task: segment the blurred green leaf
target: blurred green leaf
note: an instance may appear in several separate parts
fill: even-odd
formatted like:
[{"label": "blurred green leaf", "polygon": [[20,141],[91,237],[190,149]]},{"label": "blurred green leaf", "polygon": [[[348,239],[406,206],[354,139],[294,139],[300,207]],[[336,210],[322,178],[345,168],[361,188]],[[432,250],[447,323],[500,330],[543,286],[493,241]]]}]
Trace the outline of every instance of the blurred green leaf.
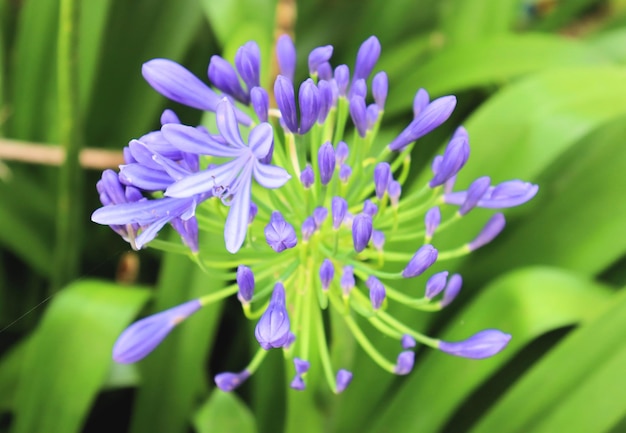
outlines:
[{"label": "blurred green leaf", "polygon": [[33,336],[23,362],[19,377],[19,383],[15,403],[15,417],[12,433],[52,432],[67,433],[79,431],[88,411],[103,383],[111,366],[111,352],[114,341],[123,329],[137,313],[148,297],[148,291],[141,289],[122,288],[111,283],[83,280],[68,286],[54,298],[40,325]]},{"label": "blurred green leaf", "polygon": [[604,314],[573,332],[524,376],[492,409],[472,431],[477,433],[499,431],[506,424],[506,432],[555,432],[560,431],[590,433],[607,431],[626,414],[626,378],[623,373],[626,362],[626,347],[623,343],[623,336],[626,331],[626,292],[622,291],[613,301],[611,306]]},{"label": "blurred green leaf", "polygon": [[4,355],[0,361],[0,412],[5,411],[11,411],[14,409],[15,397],[18,387],[19,381],[19,374],[28,349],[28,339],[24,339],[13,347]]},{"label": "blurred green leaf", "polygon": [[428,351],[398,391],[389,395],[385,409],[367,431],[405,432],[408,425],[417,432],[436,432],[442,427],[455,410],[480,384],[501,367],[520,349],[535,338],[553,329],[589,320],[610,301],[610,292],[601,285],[578,276],[555,269],[537,267],[522,269],[505,275],[488,286],[470,304],[457,314],[440,338],[449,341],[462,340],[485,328],[498,328],[513,335],[513,339],[505,351],[491,358],[479,361],[454,357],[434,350]]},{"label": "blurred green leaf", "polygon": [[501,272],[528,264],[539,263],[571,269],[581,273],[598,274],[626,253],[626,227],[624,223],[626,212],[626,202],[624,198],[624,174],[626,170],[626,155],[624,144],[626,133],[626,117],[620,117],[581,138],[557,159],[537,180],[541,186],[539,194],[532,206],[532,213],[511,230],[507,231],[494,245],[467,261],[474,275],[487,276],[496,268]]},{"label": "blurred green leaf", "polygon": [[577,41],[554,35],[532,34],[523,35],[504,35],[483,40],[455,45],[447,47],[420,66],[393,78],[393,84],[390,88],[389,102],[386,107],[386,113],[395,113],[411,106],[413,96],[419,87],[423,87],[433,96],[462,91],[469,88],[494,84],[504,84],[517,77],[532,72],[577,65],[590,65],[608,63],[609,58],[583,41]]},{"label": "blurred green leaf", "polygon": [[506,33],[513,28],[520,7],[519,0],[501,0],[497,1],[485,0],[447,0],[440,2],[441,20],[441,28],[447,43],[456,44],[477,41],[494,35]]},{"label": "blurred green leaf", "polygon": [[599,34],[589,41],[594,46],[600,51],[604,53],[617,63],[624,64],[626,61],[626,29],[623,27]]},{"label": "blurred green leaf", "polygon": [[[190,318],[170,335],[154,352],[139,364],[142,380],[137,395],[131,428],[131,432],[174,433],[187,431],[195,405],[206,394],[208,379],[206,373],[206,362],[220,316],[221,302],[207,306]],[[213,270],[209,276],[187,257],[175,254],[165,254],[160,276],[154,311],[158,312],[222,288],[226,277],[223,271]],[[206,241],[201,248],[204,252],[211,248],[210,243]],[[173,233],[172,239],[179,243],[178,234]]]},{"label": "blurred green leaf", "polygon": [[554,31],[568,24],[573,23],[577,20],[584,20],[585,16],[589,13],[590,8],[601,3],[601,0],[569,0],[562,2],[554,2],[553,6],[549,9],[533,27],[538,30],[547,31]]},{"label": "blurred green leaf", "polygon": [[216,389],[198,411],[194,417],[194,424],[195,428],[198,433],[211,433],[215,432],[224,433],[253,433],[257,432],[253,415],[247,406],[239,399],[235,393],[229,393]]}]

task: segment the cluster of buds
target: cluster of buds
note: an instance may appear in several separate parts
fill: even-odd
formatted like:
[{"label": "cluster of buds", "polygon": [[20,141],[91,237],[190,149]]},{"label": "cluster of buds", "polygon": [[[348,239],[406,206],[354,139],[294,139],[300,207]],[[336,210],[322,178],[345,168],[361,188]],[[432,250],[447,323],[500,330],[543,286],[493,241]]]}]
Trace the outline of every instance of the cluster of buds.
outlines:
[{"label": "cluster of buds", "polygon": [[[455,191],[455,177],[468,160],[470,149],[467,131],[459,126],[442,154],[433,158],[431,179],[423,186],[405,190],[413,143],[445,122],[455,109],[456,97],[446,96],[433,100],[423,88],[416,93],[413,106],[414,120],[388,144],[376,139],[385,109],[388,87],[388,77],[382,70],[371,77],[382,49],[374,36],[362,43],[351,75],[348,65],[331,66],[332,46],[317,47],[308,55],[309,78],[295,86],[296,52],[292,39],[284,35],[277,40],[276,54],[280,71],[272,88],[277,107],[270,107],[269,93],[260,84],[260,52],[256,43],[250,41],[237,51],[234,66],[220,56],[212,56],[208,70],[209,86],[179,64],[161,58],[146,62],[142,75],[154,89],[175,102],[214,113],[217,134],[202,126],[184,126],[170,110],[163,112],[160,129],[130,142],[125,151],[126,164],[116,173],[106,170],[97,186],[103,206],[92,215],[94,222],[109,225],[137,250],[150,243],[169,222],[189,249],[188,255],[205,267],[231,267],[233,283],[221,290],[138,321],[121,334],[114,348],[114,360],[124,363],[137,362],[155,348],[175,326],[207,304],[236,294],[247,317],[257,321],[255,336],[260,347],[248,365],[239,371],[216,374],[215,381],[221,390],[233,390],[255,372],[269,349],[282,349],[295,368],[292,389],[304,390],[309,369],[321,369],[332,391],[340,393],[354,377],[348,366],[332,366],[324,310],[333,309],[332,320],[339,320],[369,356],[383,369],[402,376],[411,372],[414,362],[414,348],[418,343],[457,356],[479,359],[494,355],[505,347],[512,336],[496,329],[483,330],[463,341],[445,342],[425,335],[388,314],[388,303],[395,302],[423,312],[438,311],[451,303],[462,289],[461,275],[430,271],[434,264],[470,253],[493,240],[505,226],[504,215],[495,212],[476,236],[454,249],[441,251],[432,242],[437,234],[456,223],[476,207],[499,209],[523,204],[535,196],[539,187],[517,179],[493,185],[488,177],[479,177],[464,191]],[[361,326],[365,323],[397,341],[401,350],[390,358],[377,349]],[[212,242],[224,237],[224,255],[204,255],[201,240],[206,237]],[[404,293],[396,283],[409,278],[423,288],[422,295]],[[415,244],[411,252],[406,251],[407,241]]]}]

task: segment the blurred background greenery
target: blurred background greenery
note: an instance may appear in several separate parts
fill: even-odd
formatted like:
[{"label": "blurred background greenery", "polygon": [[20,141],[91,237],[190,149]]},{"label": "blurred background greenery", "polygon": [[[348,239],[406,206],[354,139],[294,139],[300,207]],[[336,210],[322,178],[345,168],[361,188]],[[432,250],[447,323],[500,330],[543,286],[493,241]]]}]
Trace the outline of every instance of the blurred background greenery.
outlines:
[{"label": "blurred background greenery", "polygon": [[[626,0],[613,0],[333,0],[223,0],[0,0],[0,432],[26,433],[117,432],[246,432],[312,431],[321,424],[328,432],[626,432],[626,292],[626,199]],[[177,331],[152,355],[134,367],[114,365],[109,356],[114,339],[135,317],[165,308],[222,285],[221,275],[206,276],[188,258],[146,250],[136,255],[110,229],[90,223],[90,213],[99,206],[95,185],[103,167],[113,166],[127,141],[157,127],[162,108],[174,108],[186,124],[199,123],[201,114],[164,100],[141,79],[141,64],[154,57],[174,58],[204,78],[210,54],[222,53],[229,59],[241,43],[256,38],[269,65],[275,33],[280,30],[294,32],[303,75],[307,52],[318,45],[333,44],[333,64],[351,63],[359,44],[372,33],[380,39],[384,50],[377,69],[388,71],[391,86],[382,134],[396,134],[411,117],[412,96],[422,86],[434,96],[455,93],[460,101],[452,120],[416,145],[413,157],[416,168],[424,168],[458,123],[468,127],[473,152],[458,181],[462,187],[481,174],[498,181],[519,178],[540,184],[540,194],[529,204],[507,213],[508,228],[493,244],[448,268],[462,272],[466,284],[458,302],[443,314],[409,319],[428,333],[449,339],[462,338],[479,329],[494,326],[514,335],[511,345],[501,354],[484,362],[460,359],[433,351],[418,350],[415,370],[406,378],[391,377],[356,349],[354,361],[355,380],[341,397],[287,391],[279,353],[271,355],[250,383],[234,395],[215,391],[211,375],[243,364],[254,341],[235,301],[205,309]],[[466,224],[446,236],[467,239],[479,230],[481,219],[469,216]]]}]

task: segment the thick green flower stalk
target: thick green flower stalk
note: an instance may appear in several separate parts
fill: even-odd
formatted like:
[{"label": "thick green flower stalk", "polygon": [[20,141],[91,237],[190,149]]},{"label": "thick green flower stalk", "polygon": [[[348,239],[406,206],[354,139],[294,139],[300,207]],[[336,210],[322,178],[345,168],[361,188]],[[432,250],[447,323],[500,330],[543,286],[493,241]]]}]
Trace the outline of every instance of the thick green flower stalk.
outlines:
[{"label": "thick green flower stalk", "polygon": [[[215,113],[217,135],[204,128],[182,125],[170,110],[162,114],[162,128],[130,142],[120,172],[106,171],[97,186],[104,206],[93,213],[93,221],[111,226],[137,250],[150,243],[167,222],[179,232],[192,258],[201,265],[231,269],[233,283],[222,290],[146,318],[130,326],[119,338],[112,355],[119,362],[137,362],[155,348],[178,323],[211,302],[236,294],[246,317],[257,322],[255,336],[260,348],[241,372],[217,374],[215,382],[223,390],[233,390],[255,372],[269,350],[282,349],[295,370],[291,388],[305,390],[309,369],[321,369],[332,391],[340,393],[354,377],[348,366],[332,364],[327,338],[334,338],[327,328],[329,318],[341,320],[364,351],[383,369],[398,376],[410,373],[414,362],[413,348],[419,343],[454,355],[478,359],[492,356],[504,348],[512,336],[498,330],[483,330],[461,342],[447,342],[426,336],[387,313],[389,303],[399,303],[416,310],[434,313],[452,302],[462,287],[461,275],[430,271],[432,264],[469,253],[494,239],[505,226],[504,216],[496,212],[474,239],[461,240],[459,248],[441,251],[435,246],[437,234],[462,220],[474,207],[505,208],[523,204],[537,194],[537,186],[516,179],[493,186],[487,176],[475,180],[466,191],[454,191],[455,178],[469,157],[469,137],[464,128],[457,128],[443,154],[433,159],[431,180],[417,189],[404,188],[411,164],[410,152],[414,142],[448,120],[457,100],[451,95],[431,101],[427,92],[420,88],[414,100],[414,120],[388,144],[377,139],[389,86],[385,72],[372,73],[382,49],[374,36],[361,45],[351,74],[348,65],[331,66],[332,46],[317,47],[308,56],[310,78],[295,85],[296,49],[288,36],[279,38],[276,51],[280,72],[274,83],[275,107],[270,107],[268,92],[259,85],[260,52],[253,41],[238,50],[234,67],[219,56],[212,56],[207,74],[215,89],[204,84],[183,67],[168,60],[156,59],[144,64],[143,75],[156,90],[176,102]],[[366,323],[399,343],[397,353],[380,353],[361,327]],[[396,283],[409,278],[425,288],[422,296],[402,292]],[[224,254],[207,254],[198,243],[199,236],[224,245]],[[405,252],[406,242],[414,243],[413,253]]]}]

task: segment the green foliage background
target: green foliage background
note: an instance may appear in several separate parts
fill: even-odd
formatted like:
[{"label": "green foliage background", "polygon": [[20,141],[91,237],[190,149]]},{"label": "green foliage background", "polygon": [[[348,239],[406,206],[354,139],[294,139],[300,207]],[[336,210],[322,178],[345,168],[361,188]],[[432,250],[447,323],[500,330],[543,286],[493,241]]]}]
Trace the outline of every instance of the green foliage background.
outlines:
[{"label": "green foliage background", "polygon": [[[406,378],[390,377],[355,348],[353,384],[340,396],[287,391],[280,354],[273,354],[238,394],[216,391],[210,378],[217,372],[242,366],[252,346],[250,328],[233,302],[205,309],[172,334],[158,350],[136,366],[113,365],[109,355],[119,332],[137,317],[221,288],[226,278],[219,270],[206,275],[185,257],[146,250],[140,253],[141,270],[136,287],[115,282],[115,269],[127,247],[112,231],[91,223],[88,215],[99,206],[95,186],[99,173],[70,165],[63,168],[0,160],[0,432],[22,433],[123,432],[360,432],[618,432],[626,430],[626,262],[626,2],[622,0],[420,0],[304,1],[297,2],[296,40],[303,72],[308,50],[327,43],[335,46],[334,64],[351,63],[361,41],[375,33],[384,48],[378,68],[388,71],[391,86],[383,134],[395,134],[410,120],[412,96],[422,86],[434,96],[455,93],[460,101],[452,120],[415,146],[413,161],[424,168],[456,124],[464,124],[470,133],[472,154],[458,181],[461,187],[485,173],[495,181],[520,178],[540,184],[540,193],[531,203],[507,213],[508,226],[496,242],[450,267],[464,274],[464,291],[454,306],[436,317],[412,317],[425,331],[445,339],[463,338],[480,328],[499,327],[515,336],[504,353],[484,361],[461,360],[435,351],[419,350],[414,371]],[[13,140],[120,150],[129,140],[157,127],[159,114],[166,105],[178,110],[184,123],[198,122],[200,114],[166,102],[142,80],[140,64],[154,57],[172,58],[204,77],[210,55],[220,53],[230,58],[241,43],[256,38],[269,66],[275,27],[276,0],[0,0],[0,145]],[[67,73],[64,14],[77,5],[78,79],[72,82],[80,109],[72,116],[63,108],[71,97],[60,84]],[[469,216],[467,224],[446,234],[449,240],[470,238],[480,229],[480,219]]]}]

